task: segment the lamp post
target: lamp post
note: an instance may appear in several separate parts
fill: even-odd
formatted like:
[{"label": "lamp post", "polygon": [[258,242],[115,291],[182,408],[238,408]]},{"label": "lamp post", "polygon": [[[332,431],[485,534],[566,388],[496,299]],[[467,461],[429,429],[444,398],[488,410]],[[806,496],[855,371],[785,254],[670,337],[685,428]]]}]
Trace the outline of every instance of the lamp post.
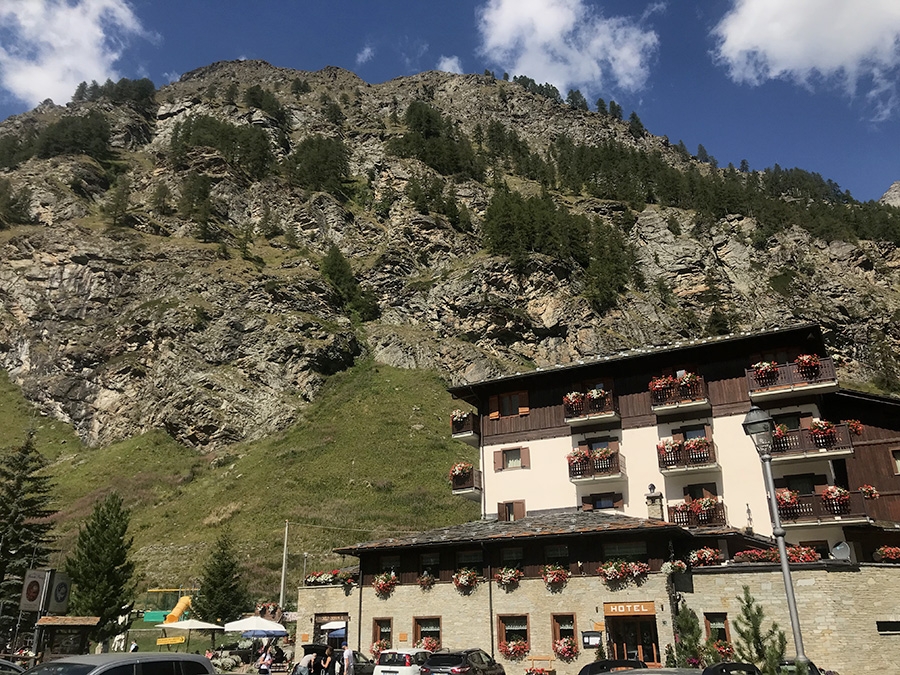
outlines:
[{"label": "lamp post", "polygon": [[762,462],[765,484],[768,495],[774,535],[778,548],[794,643],[796,650],[796,662],[807,664],[808,660],[804,651],[798,613],[794,593],[784,537],[785,531],[782,526],[777,502],[771,463],[772,459],[773,435],[775,427],[774,421],[768,413],[756,406],[752,406],[742,423],[745,433],[750,436]]}]

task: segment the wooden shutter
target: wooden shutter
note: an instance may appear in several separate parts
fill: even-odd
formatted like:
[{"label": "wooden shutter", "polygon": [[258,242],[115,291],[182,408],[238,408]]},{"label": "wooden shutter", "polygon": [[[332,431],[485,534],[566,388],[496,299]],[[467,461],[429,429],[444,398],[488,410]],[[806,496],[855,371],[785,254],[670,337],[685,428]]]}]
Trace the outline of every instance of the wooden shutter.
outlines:
[{"label": "wooden shutter", "polygon": [[529,405],[528,391],[522,391],[518,392],[519,400],[519,406],[518,413],[520,416],[529,414],[530,410]]},{"label": "wooden shutter", "polygon": [[624,501],[622,493],[613,493],[612,497],[614,508],[621,510],[624,506]]},{"label": "wooden shutter", "polygon": [[704,423],[704,432],[707,439],[711,440],[712,438],[712,431],[711,424],[706,423],[705,425]]},{"label": "wooden shutter", "polygon": [[581,497],[582,503],[582,511],[594,511],[594,503],[591,495],[585,495]]},{"label": "wooden shutter", "polygon": [[813,476],[814,490],[816,494],[821,494],[825,489],[828,485],[827,475],[822,474],[817,474]]},{"label": "wooden shutter", "polygon": [[774,478],[773,482],[775,489],[783,489],[788,487],[788,483],[786,478],[780,477],[782,478]]},{"label": "wooden shutter", "polygon": [[615,439],[610,439],[608,442],[610,451],[614,452],[618,452],[619,450],[619,441]]},{"label": "wooden shutter", "polygon": [[808,429],[810,428],[813,417],[812,413],[802,413],[800,416],[800,429]]},{"label": "wooden shutter", "polygon": [[520,454],[521,468],[526,469],[530,468],[530,452],[528,447],[521,447],[520,450]]},{"label": "wooden shutter", "polygon": [[684,432],[680,429],[672,429],[672,437],[673,441],[680,442],[684,442]]},{"label": "wooden shutter", "polygon": [[690,494],[690,487],[692,487],[687,485],[683,487],[683,491],[684,499],[685,503],[691,503],[692,499],[691,495]]},{"label": "wooden shutter", "polygon": [[493,453],[493,466],[495,472],[503,470],[503,450],[495,450]]},{"label": "wooden shutter", "polygon": [[497,504],[498,521],[508,521],[508,511],[506,503],[500,502]]},{"label": "wooden shutter", "polygon": [[495,395],[489,397],[489,402],[488,406],[489,410],[489,419],[496,420],[500,418],[499,396]]},{"label": "wooden shutter", "polygon": [[526,516],[525,500],[518,500],[513,502],[512,501],[513,511],[513,516],[515,520],[520,520]]}]

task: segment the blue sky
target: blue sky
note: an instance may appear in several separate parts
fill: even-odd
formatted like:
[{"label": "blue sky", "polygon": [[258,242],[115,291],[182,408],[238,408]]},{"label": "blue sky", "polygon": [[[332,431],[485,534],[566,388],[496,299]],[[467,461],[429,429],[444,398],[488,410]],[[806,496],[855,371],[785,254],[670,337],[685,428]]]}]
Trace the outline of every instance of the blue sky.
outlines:
[{"label": "blue sky", "polygon": [[0,119],[29,109],[46,98],[65,104],[80,81],[149,77],[160,87],[190,70],[221,60],[262,59],[281,67],[315,71],[327,65],[344,67],[372,84],[434,68],[456,72],[526,75],[539,82],[552,82],[564,94],[577,87],[593,105],[598,97],[617,100],[627,115],[634,109],[650,132],[684,142],[693,153],[700,142],[722,165],[747,159],[754,170],[777,164],[819,172],[862,200],[877,199],[900,175],[900,3],[896,0],[461,0],[334,0],[325,3],[314,0],[181,0],[1,0],[0,5]]}]

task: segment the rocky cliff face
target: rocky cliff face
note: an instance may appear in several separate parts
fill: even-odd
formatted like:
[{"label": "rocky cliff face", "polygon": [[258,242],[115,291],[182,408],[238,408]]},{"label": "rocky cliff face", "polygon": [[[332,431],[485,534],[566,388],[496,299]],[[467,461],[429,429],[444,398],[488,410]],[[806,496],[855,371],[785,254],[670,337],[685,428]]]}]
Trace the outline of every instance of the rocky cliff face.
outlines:
[{"label": "rocky cliff face", "polygon": [[[151,120],[127,108],[98,103],[64,107],[46,105],[0,124],[0,135],[23,132],[86,106],[98,108],[111,120],[113,144],[127,163],[132,186],[128,226],[111,227],[99,208],[110,198],[105,169],[85,156],[30,160],[6,175],[15,187],[30,187],[33,224],[0,232],[0,364],[42,410],[73,423],[85,440],[96,445],[158,426],[193,446],[224,444],[264,435],[294,421],[328,376],[364,353],[392,366],[437,369],[453,384],[702,335],[713,306],[725,310],[733,330],[753,330],[812,320],[822,324],[847,381],[867,382],[893,375],[900,344],[900,251],[880,242],[823,243],[796,227],[773,237],[764,252],[749,246],[756,223],[751,217],[732,216],[698,229],[690,212],[648,205],[629,232],[646,283],[625,293],[615,309],[599,316],[583,298],[581,272],[565,263],[535,254],[521,271],[482,250],[480,223],[493,189],[486,183],[459,181],[455,195],[472,215],[473,231],[457,232],[439,216],[419,214],[405,197],[395,202],[386,218],[371,207],[389,192],[401,195],[412,177],[427,178],[434,173],[417,161],[391,156],[385,143],[400,132],[391,119],[423,96],[468,134],[494,120],[516,130],[538,151],[563,131],[582,143],[611,139],[666,153],[667,140],[651,136],[635,142],[621,123],[595,114],[572,110],[487,77],[427,73],[372,86],[337,68],[302,74],[258,62],[218,63],[191,73],[157,93],[159,108]],[[164,183],[176,199],[187,171],[174,168],[165,156],[175,125],[195,113],[265,130],[279,159],[308,134],[340,135],[350,150],[351,174],[369,178],[361,197],[342,203],[330,195],[299,190],[278,176],[255,182],[231,168],[215,151],[191,153],[190,169],[212,177],[214,217],[224,244],[199,243],[191,222],[150,208],[152,192]],[[333,244],[349,259],[362,286],[376,294],[381,317],[362,326],[351,323],[318,263]],[[232,81],[243,87],[258,84],[275,92],[289,113],[288,135],[263,111],[221,101],[211,90],[224,91]],[[624,205],[592,199],[567,197],[571,210],[611,221]],[[239,232],[260,232],[263,218],[274,220],[286,235],[255,239],[244,257],[234,247]],[[338,128],[322,112],[322,95],[340,101],[346,119]],[[308,80],[313,92],[293,97],[290,82],[299,77]],[[535,194],[540,187],[512,177],[517,189]]]}]

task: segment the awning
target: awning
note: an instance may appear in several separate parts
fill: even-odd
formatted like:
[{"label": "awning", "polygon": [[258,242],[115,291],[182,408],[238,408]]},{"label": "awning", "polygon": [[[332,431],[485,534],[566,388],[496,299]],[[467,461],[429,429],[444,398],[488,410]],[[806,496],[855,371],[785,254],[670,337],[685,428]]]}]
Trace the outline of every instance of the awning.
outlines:
[{"label": "awning", "polygon": [[342,628],[331,631],[328,635],[329,639],[332,638],[346,638],[346,629]]},{"label": "awning", "polygon": [[331,631],[343,628],[346,626],[346,621],[330,621],[320,626],[321,630],[327,631]]}]

